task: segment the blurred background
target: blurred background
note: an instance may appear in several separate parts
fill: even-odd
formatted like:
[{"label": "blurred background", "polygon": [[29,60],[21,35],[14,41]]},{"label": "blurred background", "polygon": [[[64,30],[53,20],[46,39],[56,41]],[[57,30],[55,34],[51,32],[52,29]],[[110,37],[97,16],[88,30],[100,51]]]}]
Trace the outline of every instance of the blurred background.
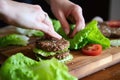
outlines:
[{"label": "blurred background", "polygon": [[[103,18],[104,21],[113,20],[120,20],[120,0],[101,0],[103,1],[99,0],[69,0],[81,6],[83,10],[83,14],[86,22],[92,21],[90,20],[97,16],[101,16],[99,17]],[[16,0],[16,1],[28,3],[34,4],[38,4],[41,5],[41,6],[45,12],[46,11],[49,15],[50,17],[55,18],[50,9],[50,6],[43,0]],[[8,24],[3,23],[5,22],[0,21],[0,26],[5,26]]]},{"label": "blurred background", "polygon": [[[114,20],[118,19],[116,20],[120,19],[120,0],[101,0],[103,1],[99,0],[69,0],[81,6],[83,10],[83,14],[86,22],[88,22],[96,16],[98,16],[102,17],[105,21],[110,20],[116,19]],[[40,2],[40,4],[47,13],[49,13],[49,15],[53,17],[51,12],[49,9],[51,7],[47,8],[49,7],[45,7],[49,5],[45,4],[45,2],[41,0],[37,0],[37,2]],[[36,2],[35,4],[37,4]]]},{"label": "blurred background", "polygon": [[110,8],[109,14],[109,18],[110,20],[115,19],[120,20],[120,0],[110,0],[110,4],[109,8]]}]

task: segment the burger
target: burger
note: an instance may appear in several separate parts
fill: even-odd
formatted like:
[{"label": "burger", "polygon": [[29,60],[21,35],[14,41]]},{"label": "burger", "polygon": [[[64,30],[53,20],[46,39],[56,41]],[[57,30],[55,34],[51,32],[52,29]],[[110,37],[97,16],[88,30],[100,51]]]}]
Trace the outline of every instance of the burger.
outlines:
[{"label": "burger", "polygon": [[44,38],[42,38],[38,40],[37,39],[35,47],[33,51],[35,54],[37,58],[37,59],[41,60],[42,59],[49,59],[53,58],[53,57],[57,59],[61,62],[67,62],[71,60],[72,60],[73,57],[70,53],[69,48],[70,44],[68,40],[66,40],[63,38],[59,40],[54,38],[49,38],[51,39],[46,38],[48,39]]},{"label": "burger", "polygon": [[105,36],[109,38],[120,38],[120,21],[115,20],[117,21],[111,21],[113,20],[109,21],[99,22],[98,25],[100,30],[103,34]]}]

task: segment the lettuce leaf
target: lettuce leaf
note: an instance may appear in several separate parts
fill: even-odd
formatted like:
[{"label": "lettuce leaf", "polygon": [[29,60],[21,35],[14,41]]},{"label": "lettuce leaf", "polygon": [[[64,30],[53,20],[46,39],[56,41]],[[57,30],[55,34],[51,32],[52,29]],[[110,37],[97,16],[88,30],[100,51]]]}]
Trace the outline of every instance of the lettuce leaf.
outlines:
[{"label": "lettuce leaf", "polygon": [[47,52],[37,48],[34,48],[33,51],[34,53],[39,54],[42,56],[47,56],[45,57],[50,56],[57,54],[54,52]]},{"label": "lettuce leaf", "polygon": [[[75,49],[75,50],[79,49],[88,44],[91,43],[101,44],[104,50],[105,49],[109,47],[110,47],[110,40],[103,35],[100,31],[97,25],[99,23],[95,20],[93,20],[87,24],[85,28],[77,33],[74,37],[75,38],[70,39],[65,33],[61,27],[58,29],[57,30],[57,31],[61,36],[69,41],[70,41],[70,48],[68,49],[72,49],[70,50]],[[73,30],[75,25],[74,24],[70,24],[71,32]],[[59,26],[61,26],[60,23]],[[56,25],[55,27],[57,27]]]},{"label": "lettuce leaf", "polygon": [[0,80],[77,80],[77,78],[69,74],[68,69],[68,68],[65,64],[58,62],[59,61],[54,58],[50,60],[43,60],[39,62],[25,56],[21,53],[17,53],[17,54],[12,56],[7,59],[1,67],[0,70]]},{"label": "lettuce leaf", "polygon": [[57,31],[58,33],[58,31],[61,27],[60,21],[55,19],[51,19],[53,25],[56,32]]},{"label": "lettuce leaf", "polygon": [[93,21],[86,26],[90,31],[91,28],[91,30],[88,36],[87,37],[88,43],[94,43],[101,44],[102,45],[104,49],[110,47],[110,39],[109,39],[102,34],[97,25],[98,23],[98,22],[94,20],[95,21]]},{"label": "lettuce leaf", "polygon": [[10,34],[2,37],[0,37],[0,47],[3,47],[11,45],[15,45],[26,46],[28,43],[29,38],[28,37],[24,35],[14,34]]},{"label": "lettuce leaf", "polygon": [[73,39],[69,39],[70,41],[71,50],[72,49],[79,49],[86,45],[87,44],[93,43],[96,44],[94,43],[99,44],[101,44],[104,50],[105,49],[109,47],[110,47],[110,40],[103,35],[100,31],[97,26],[97,21],[94,20],[92,21],[88,24],[86,25],[85,29],[84,29],[80,31],[75,35]]}]

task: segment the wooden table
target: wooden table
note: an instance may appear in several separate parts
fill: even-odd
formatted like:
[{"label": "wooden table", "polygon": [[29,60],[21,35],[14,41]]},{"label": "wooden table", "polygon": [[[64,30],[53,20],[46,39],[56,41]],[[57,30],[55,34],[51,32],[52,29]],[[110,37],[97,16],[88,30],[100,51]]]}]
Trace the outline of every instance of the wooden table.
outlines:
[{"label": "wooden table", "polygon": [[118,63],[114,65],[104,69],[95,73],[85,77],[81,79],[78,80],[120,80],[120,63]]},{"label": "wooden table", "polygon": [[[71,51],[71,53],[74,57],[74,59],[65,65],[67,65],[68,66],[70,74],[71,74],[77,77],[81,80],[120,80],[120,63],[119,65],[120,59],[120,47],[112,47],[110,48],[109,48],[103,51],[101,55],[97,56],[87,56],[82,54],[80,50],[76,51]],[[1,56],[0,57],[0,63],[4,62],[5,58],[10,56],[15,53],[15,52],[20,50],[26,53],[24,54],[30,57],[33,57],[32,53],[31,55],[28,55],[28,53],[30,54],[30,51],[34,45],[32,44],[30,44],[28,48],[27,46],[25,47],[21,47],[20,49],[17,47],[13,47],[9,49],[10,48],[0,49]],[[15,28],[16,27],[10,26],[5,28],[4,28],[0,30],[0,36],[2,36],[13,33],[16,33]],[[111,66],[113,67],[110,67]],[[107,68],[108,67],[110,68]]]}]

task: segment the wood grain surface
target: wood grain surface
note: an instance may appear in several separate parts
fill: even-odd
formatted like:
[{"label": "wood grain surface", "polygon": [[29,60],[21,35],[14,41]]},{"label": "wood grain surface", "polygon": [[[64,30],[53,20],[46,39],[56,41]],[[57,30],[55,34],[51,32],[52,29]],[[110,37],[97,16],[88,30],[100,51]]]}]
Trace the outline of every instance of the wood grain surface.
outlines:
[{"label": "wood grain surface", "polygon": [[[97,56],[87,56],[82,54],[80,50],[74,51],[70,51],[70,52],[73,56],[74,57],[73,60],[65,64],[68,66],[70,74],[71,74],[79,78],[80,79],[84,77],[99,71],[104,69],[105,68],[113,65],[119,62],[120,62],[120,47],[111,47],[111,48],[104,50],[101,55]],[[9,57],[14,54],[18,52],[22,52],[27,56],[31,58],[35,59],[35,57],[32,51],[32,50],[34,47],[35,46],[34,43],[36,39],[37,38],[31,38],[31,41],[29,45],[27,46],[21,47],[15,46],[11,46],[4,48],[0,48],[0,63],[2,63]],[[16,33],[15,28],[16,27],[11,26],[1,29],[0,30],[0,37],[1,37],[8,34],[15,33]],[[84,79],[87,80],[98,80],[96,79]],[[105,79],[100,78],[102,79],[100,79],[99,80],[104,80]]]},{"label": "wood grain surface", "polygon": [[118,63],[116,64],[104,69],[94,73],[81,79],[78,80],[120,80],[120,63]]}]

